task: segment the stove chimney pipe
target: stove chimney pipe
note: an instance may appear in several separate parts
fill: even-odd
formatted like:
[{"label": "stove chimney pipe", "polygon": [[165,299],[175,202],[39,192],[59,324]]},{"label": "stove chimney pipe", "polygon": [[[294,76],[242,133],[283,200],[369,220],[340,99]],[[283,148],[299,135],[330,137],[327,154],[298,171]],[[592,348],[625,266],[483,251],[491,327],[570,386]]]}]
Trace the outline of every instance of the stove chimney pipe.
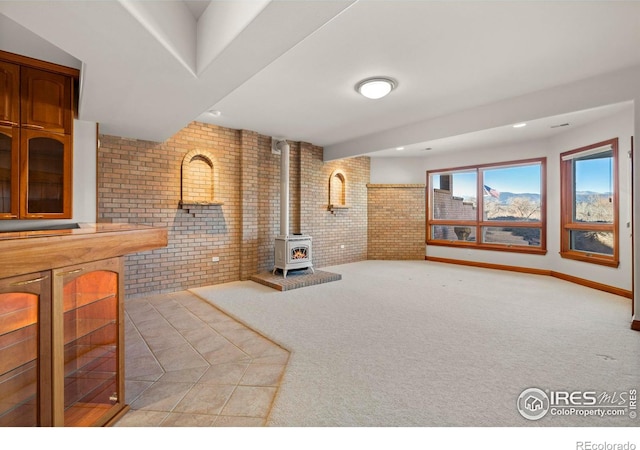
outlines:
[{"label": "stove chimney pipe", "polygon": [[276,140],[273,145],[276,150],[280,151],[281,158],[280,175],[280,235],[286,238],[289,234],[289,153],[290,147],[286,140]]}]

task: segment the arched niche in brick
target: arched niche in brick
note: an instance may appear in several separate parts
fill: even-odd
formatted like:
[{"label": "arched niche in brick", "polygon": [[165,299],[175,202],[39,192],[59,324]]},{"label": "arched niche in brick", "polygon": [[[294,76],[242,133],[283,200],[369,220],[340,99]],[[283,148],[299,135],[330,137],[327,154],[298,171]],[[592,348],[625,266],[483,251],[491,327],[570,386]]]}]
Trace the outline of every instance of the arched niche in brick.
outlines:
[{"label": "arched niche in brick", "polygon": [[329,181],[329,209],[333,211],[341,209],[348,209],[347,202],[347,179],[345,173],[340,169],[336,169],[331,174]]},{"label": "arched niche in brick", "polygon": [[182,162],[181,193],[181,205],[219,205],[223,203],[214,199],[218,191],[218,168],[213,156],[210,152],[201,150],[192,150],[185,155]]}]

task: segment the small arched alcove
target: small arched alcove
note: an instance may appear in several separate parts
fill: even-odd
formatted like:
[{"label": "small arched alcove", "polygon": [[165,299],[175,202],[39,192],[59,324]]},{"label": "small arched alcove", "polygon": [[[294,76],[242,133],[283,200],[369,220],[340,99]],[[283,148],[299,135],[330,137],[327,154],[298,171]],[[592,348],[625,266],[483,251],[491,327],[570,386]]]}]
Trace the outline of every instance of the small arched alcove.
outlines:
[{"label": "small arched alcove", "polygon": [[332,212],[341,209],[348,209],[347,200],[347,181],[345,173],[341,169],[337,169],[331,173],[329,181],[329,208]]},{"label": "small arched alcove", "polygon": [[182,163],[181,198],[181,205],[220,205],[223,203],[214,199],[217,192],[217,185],[218,177],[216,164],[214,162],[214,158],[209,152],[200,150],[192,150],[184,156]]}]

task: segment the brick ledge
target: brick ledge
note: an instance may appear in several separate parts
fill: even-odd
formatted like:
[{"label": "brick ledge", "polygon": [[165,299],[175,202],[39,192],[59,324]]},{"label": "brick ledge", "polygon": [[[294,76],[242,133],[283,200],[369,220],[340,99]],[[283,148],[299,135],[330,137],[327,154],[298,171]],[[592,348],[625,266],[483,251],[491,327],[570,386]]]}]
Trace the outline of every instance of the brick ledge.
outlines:
[{"label": "brick ledge", "polygon": [[365,186],[368,188],[425,188],[427,184],[373,184],[369,183]]}]

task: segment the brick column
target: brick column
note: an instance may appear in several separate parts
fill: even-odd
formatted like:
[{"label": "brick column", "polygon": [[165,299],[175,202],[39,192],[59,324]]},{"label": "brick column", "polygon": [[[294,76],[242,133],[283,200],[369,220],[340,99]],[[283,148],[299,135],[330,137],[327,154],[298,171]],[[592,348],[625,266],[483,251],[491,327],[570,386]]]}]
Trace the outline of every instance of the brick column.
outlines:
[{"label": "brick column", "polygon": [[258,272],[258,231],[259,219],[258,215],[259,205],[258,157],[259,153],[258,133],[250,131],[242,130],[240,139],[241,155],[240,169],[241,173],[241,180],[240,184],[241,192],[241,237],[240,260],[240,280],[246,280]]},{"label": "brick column", "polygon": [[368,214],[368,234],[367,251],[368,259],[391,260],[424,260],[425,254],[425,184],[367,184]]}]

